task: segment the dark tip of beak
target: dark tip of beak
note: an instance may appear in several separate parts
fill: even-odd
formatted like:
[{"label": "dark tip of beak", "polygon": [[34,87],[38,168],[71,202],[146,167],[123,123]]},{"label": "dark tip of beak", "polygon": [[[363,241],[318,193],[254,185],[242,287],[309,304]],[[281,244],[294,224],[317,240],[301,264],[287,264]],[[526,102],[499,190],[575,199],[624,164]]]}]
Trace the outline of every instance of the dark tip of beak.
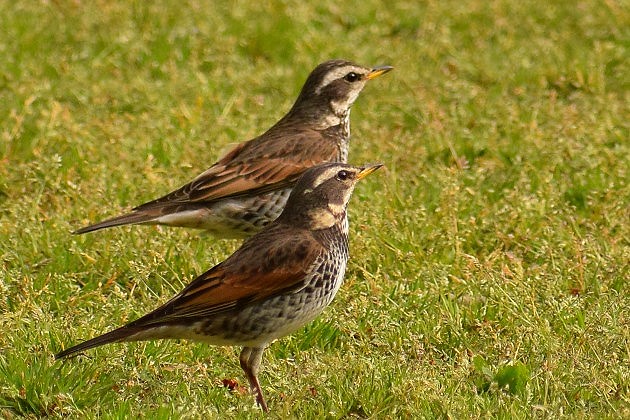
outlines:
[{"label": "dark tip of beak", "polygon": [[389,66],[376,66],[378,67],[374,67],[367,75],[365,79],[370,80],[388,72],[392,70],[395,67]]},{"label": "dark tip of beak", "polygon": [[371,165],[367,165],[363,168],[362,168],[357,177],[359,180],[364,178],[365,177],[383,166],[385,166],[381,163]]}]

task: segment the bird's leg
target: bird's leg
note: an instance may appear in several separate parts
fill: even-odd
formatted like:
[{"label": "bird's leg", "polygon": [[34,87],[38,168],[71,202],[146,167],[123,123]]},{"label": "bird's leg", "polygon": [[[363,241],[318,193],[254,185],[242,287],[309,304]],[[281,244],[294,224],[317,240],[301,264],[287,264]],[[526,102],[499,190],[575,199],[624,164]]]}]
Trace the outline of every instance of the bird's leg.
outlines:
[{"label": "bird's leg", "polygon": [[265,412],[269,411],[266,403],[257,377],[261,363],[264,347],[244,347],[240,354],[239,361],[240,359],[240,365],[247,377],[250,385],[251,392],[255,394],[256,398],[256,401]]}]

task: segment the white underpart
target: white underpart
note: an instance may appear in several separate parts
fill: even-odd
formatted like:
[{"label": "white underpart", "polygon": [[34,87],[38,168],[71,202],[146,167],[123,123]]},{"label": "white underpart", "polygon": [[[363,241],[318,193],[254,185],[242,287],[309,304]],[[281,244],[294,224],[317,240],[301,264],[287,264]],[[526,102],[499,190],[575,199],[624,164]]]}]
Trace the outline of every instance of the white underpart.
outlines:
[{"label": "white underpart", "polygon": [[184,221],[191,223],[197,222],[201,223],[202,219],[207,215],[208,211],[204,209],[198,209],[196,210],[182,211],[180,212],[167,214],[159,217],[155,219],[155,223],[156,222],[167,225],[172,225],[180,223]]},{"label": "white underpart", "polygon": [[326,209],[318,208],[307,211],[307,215],[310,221],[309,228],[313,230],[319,230],[328,229],[335,225],[337,221],[335,215]]},{"label": "white underpart", "polygon": [[342,123],[342,119],[341,117],[334,114],[328,114],[323,118],[319,119],[314,125],[314,127],[320,130],[324,130],[330,127],[338,126]]},{"label": "white underpart", "polygon": [[219,219],[221,218],[220,214],[226,213],[231,214],[245,211],[247,207],[245,203],[240,202],[237,200],[228,200],[217,204],[212,212],[205,208],[193,210],[189,210],[172,213],[161,216],[154,220],[158,222],[166,225],[186,223],[204,225],[208,219],[214,218]]},{"label": "white underpart", "polygon": [[[354,103],[362,89],[356,89],[350,92],[350,96],[346,98],[342,101],[331,101],[331,107],[335,115],[341,118],[345,112],[349,111],[350,106]],[[360,83],[364,84],[364,82],[354,82],[356,83]]]},{"label": "white underpart", "polygon": [[342,204],[330,203],[329,202],[328,207],[331,213],[336,214],[341,214],[344,210],[346,205]]},{"label": "white underpart", "polygon": [[[345,193],[344,199],[342,203],[328,203],[327,208],[320,208],[312,209],[307,212],[307,215],[310,220],[310,228],[314,230],[328,229],[337,223],[339,215],[345,214],[346,209],[346,205],[354,188],[349,188]],[[347,218],[345,219],[342,230],[347,234]]]},{"label": "white underpart", "polygon": [[[228,238],[242,238],[250,235],[259,230],[268,222],[275,219],[281,213],[292,188],[286,188],[277,191],[257,196],[246,197],[237,197],[218,201],[205,208],[182,211],[160,216],[146,224],[153,224],[157,223],[174,226],[203,229],[212,234]],[[247,219],[242,219],[241,215],[246,213],[251,216]]]}]

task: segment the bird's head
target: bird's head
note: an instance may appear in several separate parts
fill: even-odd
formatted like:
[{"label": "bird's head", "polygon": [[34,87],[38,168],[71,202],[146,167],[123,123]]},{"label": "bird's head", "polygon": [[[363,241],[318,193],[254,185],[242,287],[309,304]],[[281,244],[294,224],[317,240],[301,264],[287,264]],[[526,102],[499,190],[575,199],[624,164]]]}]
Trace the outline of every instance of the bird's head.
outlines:
[{"label": "bird's head", "polygon": [[347,205],[357,182],[384,165],[381,164],[368,165],[360,167],[341,163],[327,163],[309,169],[302,175],[293,189],[282,214],[279,219],[289,221],[304,223],[312,230],[328,229],[345,219]]},{"label": "bird's head", "polygon": [[315,116],[320,116],[327,113],[331,113],[338,117],[346,115],[348,111],[368,81],[392,70],[392,66],[380,66],[372,68],[366,67],[344,60],[329,60],[318,65],[309,75],[293,107],[294,111],[303,111]]}]

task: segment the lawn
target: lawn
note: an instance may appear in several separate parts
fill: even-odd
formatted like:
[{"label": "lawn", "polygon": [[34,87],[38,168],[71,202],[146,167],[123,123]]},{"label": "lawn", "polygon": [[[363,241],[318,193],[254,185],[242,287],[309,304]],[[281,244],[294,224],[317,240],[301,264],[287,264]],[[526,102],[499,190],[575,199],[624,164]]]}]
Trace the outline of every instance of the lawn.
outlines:
[{"label": "lawn", "polygon": [[332,305],[310,326],[269,346],[260,377],[274,418],[630,418],[630,188],[627,181],[630,162],[630,7],[624,1],[429,1],[297,2],[272,0],[261,2],[144,2],[58,0],[54,1],[0,1],[0,332],[0,418],[140,418],[263,417],[244,387],[247,382],[238,364],[238,350],[180,341],[113,344],[60,363],[52,359],[55,352],[135,319],[167,300],[197,275],[224,259],[240,245],[191,230],[127,226],[75,237],[70,231],[171,191],[206,169],[232,144],[260,134],[288,110],[312,67],[329,58],[346,58],[365,65],[393,64],[395,70],[369,84],[353,107],[350,163],[382,162],[387,166],[360,183],[350,203],[351,255],[345,283]]}]

